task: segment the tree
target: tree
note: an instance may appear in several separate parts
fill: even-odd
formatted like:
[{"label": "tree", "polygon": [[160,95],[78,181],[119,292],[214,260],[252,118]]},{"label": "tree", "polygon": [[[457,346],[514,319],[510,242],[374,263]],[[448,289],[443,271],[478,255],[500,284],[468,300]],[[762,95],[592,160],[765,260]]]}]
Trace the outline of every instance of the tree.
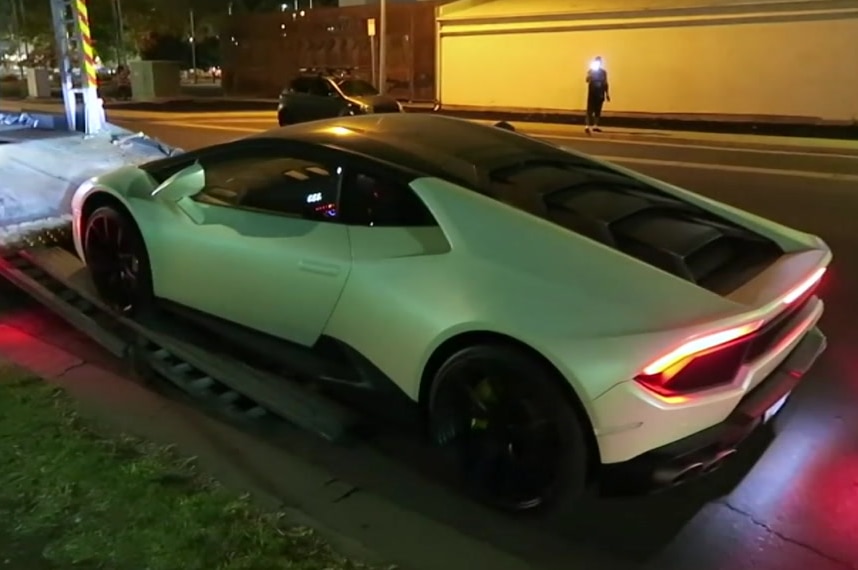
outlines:
[{"label": "tree", "polygon": [[[50,0],[0,0],[0,13],[9,12],[17,16],[16,21],[17,25],[15,30],[17,42],[26,42],[31,48],[29,65],[49,65],[54,58],[54,32]],[[115,26],[111,14],[110,0],[89,0],[88,5],[93,41],[97,53],[103,57],[110,57],[109,51],[115,48]]]},{"label": "tree", "polygon": [[[53,53],[51,40],[50,29],[50,6],[46,0],[44,4],[30,0],[0,0],[0,21],[5,29],[0,29],[0,34],[4,35],[4,49],[5,55],[24,52],[28,57],[29,61],[21,61],[20,65],[44,64],[52,59]],[[48,26],[43,24],[47,18]]]},{"label": "tree", "polygon": [[[221,20],[228,14],[230,0],[119,0],[122,17],[122,34],[118,33],[120,24],[116,10],[117,0],[87,0],[91,31],[96,52],[102,60],[114,60],[121,50],[124,54],[146,52],[171,53],[175,51],[177,43],[187,43],[192,31],[190,27],[190,12],[194,11],[196,36],[200,36],[199,41],[204,42],[209,34],[204,31],[217,29]],[[7,35],[15,35],[14,41],[3,44],[6,50],[14,50],[21,40],[35,47],[32,63],[44,65],[45,61],[53,58],[53,38],[51,0],[0,0],[0,34],[4,33],[3,24],[15,24]],[[165,42],[165,46],[159,48],[155,44]],[[117,45],[122,36],[124,45]]]}]

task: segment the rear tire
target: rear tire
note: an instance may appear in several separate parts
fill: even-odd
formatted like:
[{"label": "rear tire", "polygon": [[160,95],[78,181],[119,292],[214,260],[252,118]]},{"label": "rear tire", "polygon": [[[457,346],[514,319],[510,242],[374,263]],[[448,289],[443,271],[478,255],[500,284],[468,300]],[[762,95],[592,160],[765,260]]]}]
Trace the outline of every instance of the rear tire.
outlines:
[{"label": "rear tire", "polygon": [[428,409],[430,433],[434,443],[451,453],[465,490],[478,501],[506,512],[545,511],[567,512],[582,496],[587,486],[590,458],[582,425],[557,380],[556,373],[539,360],[515,347],[487,344],[465,348],[452,356],[436,372],[429,396]]},{"label": "rear tire", "polygon": [[83,242],[85,260],[96,290],[103,301],[113,310],[126,316],[137,316],[151,310],[154,304],[154,298],[150,263],[144,241],[134,221],[126,214],[111,206],[104,206],[95,210],[86,221]]}]

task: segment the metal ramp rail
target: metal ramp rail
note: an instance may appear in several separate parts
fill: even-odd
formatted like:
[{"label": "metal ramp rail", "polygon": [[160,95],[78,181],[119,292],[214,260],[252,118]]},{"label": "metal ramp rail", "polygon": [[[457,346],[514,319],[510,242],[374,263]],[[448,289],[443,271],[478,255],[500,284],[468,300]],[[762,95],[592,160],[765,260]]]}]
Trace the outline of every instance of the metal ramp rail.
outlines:
[{"label": "metal ramp rail", "polygon": [[102,304],[92,286],[86,268],[78,258],[61,247],[49,245],[60,236],[56,233],[39,246],[3,252],[0,258],[0,274],[71,325],[113,354],[158,375],[194,398],[214,404],[229,415],[252,419],[274,416],[336,443],[348,443],[360,425],[357,414],[294,380],[271,374],[228,356],[210,351],[191,340],[181,332],[181,327],[169,320],[154,319],[144,323],[116,315]]}]

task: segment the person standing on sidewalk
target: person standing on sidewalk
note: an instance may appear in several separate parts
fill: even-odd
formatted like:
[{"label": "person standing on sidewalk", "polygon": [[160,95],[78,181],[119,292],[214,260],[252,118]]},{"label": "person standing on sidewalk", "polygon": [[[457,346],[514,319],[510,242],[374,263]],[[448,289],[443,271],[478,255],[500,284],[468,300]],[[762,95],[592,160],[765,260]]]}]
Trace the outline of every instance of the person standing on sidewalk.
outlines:
[{"label": "person standing on sidewalk", "polygon": [[591,64],[586,77],[586,81],[588,88],[587,102],[585,124],[585,132],[590,135],[591,131],[601,132],[599,125],[603,105],[605,101],[610,102],[610,98],[608,78],[607,72],[604,68],[601,56],[597,56]]},{"label": "person standing on sidewalk", "polygon": [[130,72],[129,68],[124,65],[118,65],[115,76],[116,88],[116,95],[119,100],[131,100],[132,94]]}]

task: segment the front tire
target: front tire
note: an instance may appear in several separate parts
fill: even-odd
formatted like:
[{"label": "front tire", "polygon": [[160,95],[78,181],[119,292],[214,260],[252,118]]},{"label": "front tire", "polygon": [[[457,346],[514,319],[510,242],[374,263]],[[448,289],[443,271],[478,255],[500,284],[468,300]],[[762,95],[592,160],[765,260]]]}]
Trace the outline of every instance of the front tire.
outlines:
[{"label": "front tire", "polygon": [[137,226],[130,216],[109,205],[97,209],[88,217],[85,227],[83,245],[85,260],[97,292],[106,305],[118,313],[129,316],[136,316],[152,308],[154,298],[150,264],[145,244]]},{"label": "front tire", "polygon": [[453,453],[464,487],[477,501],[508,512],[520,512],[534,510],[566,511],[580,499],[586,488],[589,465],[589,455],[582,425],[556,378],[556,373],[538,359],[515,347],[499,345],[478,345],[463,349],[449,358],[436,373],[429,398],[428,408],[430,432],[434,442]]}]

